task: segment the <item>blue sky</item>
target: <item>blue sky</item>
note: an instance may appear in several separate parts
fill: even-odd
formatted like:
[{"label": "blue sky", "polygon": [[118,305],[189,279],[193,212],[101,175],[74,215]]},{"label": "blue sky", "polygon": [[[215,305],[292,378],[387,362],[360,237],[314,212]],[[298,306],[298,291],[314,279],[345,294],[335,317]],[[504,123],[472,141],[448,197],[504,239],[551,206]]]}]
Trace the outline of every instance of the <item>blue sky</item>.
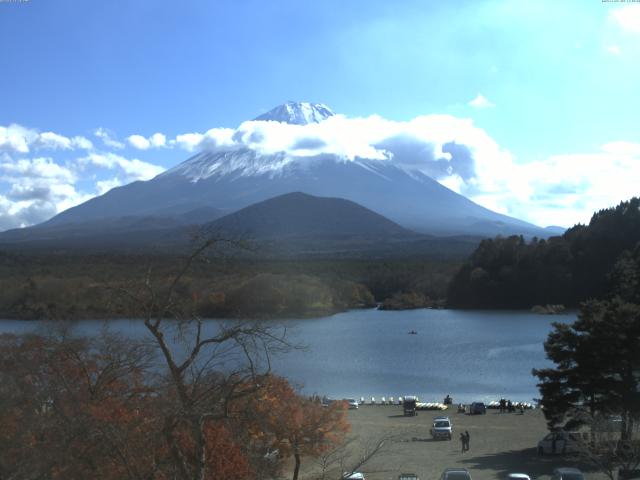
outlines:
[{"label": "blue sky", "polygon": [[[196,142],[177,142],[178,136],[238,125],[287,100],[321,102],[350,119],[374,115],[399,123],[438,114],[473,123],[474,132],[464,137],[477,151],[477,177],[471,189],[452,178],[440,181],[488,207],[537,223],[566,225],[588,220],[593,209],[606,207],[637,193],[640,173],[640,4],[591,0],[567,1],[332,1],[239,0],[219,1],[128,1],[0,0],[0,230],[35,223],[116,185],[150,177],[182,161],[201,146]],[[494,143],[487,151],[485,135]],[[457,129],[462,123],[451,121],[450,128]]]}]

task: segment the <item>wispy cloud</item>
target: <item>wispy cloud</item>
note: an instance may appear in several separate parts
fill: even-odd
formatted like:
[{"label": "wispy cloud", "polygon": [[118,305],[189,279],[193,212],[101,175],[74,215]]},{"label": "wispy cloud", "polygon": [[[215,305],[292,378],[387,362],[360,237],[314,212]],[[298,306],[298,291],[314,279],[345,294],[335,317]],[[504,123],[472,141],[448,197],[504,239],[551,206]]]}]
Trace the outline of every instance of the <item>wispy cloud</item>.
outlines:
[{"label": "wispy cloud", "polygon": [[32,149],[41,150],[73,150],[80,149],[89,150],[93,148],[93,144],[86,138],[82,136],[75,136],[71,138],[50,131],[41,133],[35,129],[27,128],[17,124],[12,124],[8,126],[0,126],[0,152],[28,154]]},{"label": "wispy cloud", "polygon": [[611,19],[624,31],[629,33],[640,34],[640,4],[634,3],[610,10],[609,14]]},{"label": "wispy cloud", "polygon": [[615,45],[611,45],[606,47],[606,51],[611,54],[614,55],[619,55],[621,54],[621,50],[619,46]]},{"label": "wispy cloud", "polygon": [[482,108],[491,108],[496,106],[491,102],[484,96],[482,94],[478,93],[478,94],[475,98],[468,102],[468,105],[477,108],[481,109]]},{"label": "wispy cloud", "polygon": [[163,172],[165,168],[137,159],[129,159],[114,153],[109,152],[105,153],[92,153],[77,160],[78,164],[85,166],[90,165],[107,169],[118,171],[126,183],[137,180],[148,180]]},{"label": "wispy cloud", "polygon": [[124,144],[116,139],[114,133],[103,127],[99,127],[94,131],[94,135],[102,141],[103,145],[110,148],[118,149],[122,149],[126,146]]}]

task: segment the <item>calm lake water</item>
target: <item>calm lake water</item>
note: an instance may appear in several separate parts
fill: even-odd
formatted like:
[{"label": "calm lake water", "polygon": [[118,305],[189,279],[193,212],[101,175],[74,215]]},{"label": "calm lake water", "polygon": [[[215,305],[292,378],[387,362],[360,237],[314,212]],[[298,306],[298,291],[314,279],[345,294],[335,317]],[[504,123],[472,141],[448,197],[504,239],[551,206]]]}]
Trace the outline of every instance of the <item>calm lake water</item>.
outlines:
[{"label": "calm lake water", "polygon": [[[324,394],[334,398],[384,396],[417,395],[426,401],[440,401],[449,393],[455,402],[488,401],[504,397],[522,401],[530,401],[539,396],[531,369],[550,365],[544,354],[543,344],[554,322],[574,322],[575,314],[549,316],[532,314],[527,312],[494,311],[417,310],[405,311],[355,310],[323,318],[279,321],[287,328],[289,338],[308,347],[305,351],[294,351],[274,359],[273,369],[301,387],[304,392]],[[137,339],[146,334],[141,322],[133,320],[111,320],[108,327]],[[0,332],[27,332],[48,327],[46,323],[0,320]],[[86,335],[100,335],[104,322],[76,321],[76,332]],[[416,331],[417,335],[409,335],[408,331]]]}]

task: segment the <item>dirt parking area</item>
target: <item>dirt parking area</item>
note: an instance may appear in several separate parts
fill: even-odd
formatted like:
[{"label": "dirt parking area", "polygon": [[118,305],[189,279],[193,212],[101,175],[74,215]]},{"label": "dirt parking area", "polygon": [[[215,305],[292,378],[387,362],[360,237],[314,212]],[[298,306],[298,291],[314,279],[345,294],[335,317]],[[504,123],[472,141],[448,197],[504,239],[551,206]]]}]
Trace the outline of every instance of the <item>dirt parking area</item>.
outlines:
[{"label": "dirt parking area", "polygon": [[[361,453],[366,445],[370,445],[380,438],[393,436],[394,440],[385,452],[375,457],[361,470],[368,480],[397,479],[401,472],[415,472],[421,480],[438,480],[444,468],[458,467],[467,468],[474,480],[503,480],[509,472],[528,473],[531,478],[549,480],[551,472],[557,467],[576,467],[581,469],[589,480],[605,480],[606,477],[578,458],[571,456],[538,456],[536,448],[538,441],[548,433],[543,415],[540,410],[527,410],[524,414],[512,413],[500,413],[496,410],[488,410],[485,415],[470,415],[458,413],[455,406],[444,412],[430,411],[420,411],[417,417],[404,417],[401,406],[362,406],[357,410],[350,410],[349,417],[352,427],[351,437],[355,439],[351,454],[353,459]],[[433,416],[448,415],[453,424],[453,440],[431,440],[430,432]],[[461,453],[460,432],[468,431],[470,436],[470,451]]]}]

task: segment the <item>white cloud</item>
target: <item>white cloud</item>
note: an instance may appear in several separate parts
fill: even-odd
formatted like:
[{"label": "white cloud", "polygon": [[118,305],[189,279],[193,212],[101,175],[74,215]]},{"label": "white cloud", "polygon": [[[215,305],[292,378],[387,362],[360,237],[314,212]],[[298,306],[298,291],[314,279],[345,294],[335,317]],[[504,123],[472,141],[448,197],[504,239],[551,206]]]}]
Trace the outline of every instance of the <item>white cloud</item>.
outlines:
[{"label": "white cloud", "polygon": [[[176,142],[189,149],[230,150],[252,147],[258,154],[249,167],[260,172],[276,170],[289,162],[303,162],[321,154],[334,154],[348,162],[363,158],[392,162],[409,171],[418,170],[431,176],[447,187],[490,209],[544,226],[555,224],[566,226],[588,221],[594,211],[614,205],[637,194],[637,187],[640,183],[640,144],[620,141],[605,144],[599,151],[555,156],[525,164],[517,163],[510,152],[501,146],[484,130],[474,125],[473,120],[444,115],[426,115],[404,122],[389,121],[378,116],[363,118],[348,118],[337,115],[320,123],[301,126],[274,122],[244,122],[236,130],[213,129],[204,134],[192,133],[176,137]],[[234,169],[239,165],[222,162],[213,168]],[[277,163],[268,155],[279,154]]]},{"label": "white cloud", "polygon": [[90,150],[93,149],[93,145],[91,141],[85,137],[81,136],[75,136],[71,139],[71,143],[73,147],[80,149]]},{"label": "white cloud", "polygon": [[469,105],[475,108],[489,108],[496,107],[494,106],[496,105],[489,101],[486,97],[479,93],[478,94],[475,98],[468,102],[468,106]]},{"label": "white cloud", "polygon": [[156,133],[147,138],[144,137],[144,136],[136,134],[132,135],[127,138],[128,143],[134,148],[141,150],[146,150],[150,148],[159,148],[166,147],[167,143],[166,136],[161,133]]},{"label": "white cloud", "polygon": [[113,153],[91,153],[88,155],[77,160],[79,164],[85,166],[90,165],[111,170],[117,170],[125,183],[137,180],[148,180],[163,172],[165,168],[136,159],[129,159]]},{"label": "white cloud", "polygon": [[200,133],[183,133],[182,135],[178,135],[173,142],[181,148],[189,152],[193,151],[199,147],[202,140],[203,135]]},{"label": "white cloud", "polygon": [[59,150],[92,149],[93,145],[89,140],[81,136],[77,136],[70,138],[50,131],[41,133],[34,129],[24,127],[16,124],[12,124],[7,127],[0,126],[0,152],[16,153],[21,154],[30,153],[31,147],[41,150]]},{"label": "white cloud", "polygon": [[635,3],[610,10],[609,14],[611,19],[624,31],[631,33],[640,33],[640,4]]},{"label": "white cloud", "polygon": [[[239,131],[227,128],[212,128],[203,134],[199,133],[188,133],[179,135],[168,143],[171,145],[175,145],[185,150],[190,151],[206,149],[212,151],[223,149],[230,149],[242,147],[242,142],[239,142],[237,138],[233,138]],[[266,122],[257,122],[261,124]]]},{"label": "white cloud", "polygon": [[55,182],[59,182],[72,183],[76,181],[76,175],[68,168],[61,166],[54,162],[52,158],[41,158],[13,160],[7,157],[0,163],[0,179],[9,182],[13,182],[26,178],[31,179],[35,178]]},{"label": "white cloud", "polygon": [[108,130],[102,127],[99,127],[94,131],[94,135],[101,140],[104,145],[108,147],[117,149],[121,149],[125,147],[125,145],[117,140],[114,134]]},{"label": "white cloud", "polygon": [[0,152],[29,153],[29,145],[37,139],[37,134],[34,130],[28,129],[16,124],[12,124],[7,127],[0,126]]},{"label": "white cloud", "polygon": [[154,147],[158,148],[166,146],[166,137],[164,134],[160,133],[155,133],[148,139],[152,147]]},{"label": "white cloud", "polygon": [[150,146],[150,142],[144,137],[140,135],[132,135],[127,138],[128,143],[133,147],[137,149],[143,150],[147,150]]},{"label": "white cloud", "polygon": [[602,146],[602,150],[605,152],[622,156],[636,156],[640,157],[640,144],[636,143],[620,141],[614,141],[606,144]]},{"label": "white cloud", "polygon": [[181,148],[188,151],[193,151],[199,147],[203,137],[203,135],[199,133],[185,133],[177,136],[173,143],[177,144]]},{"label": "white cloud", "polygon": [[83,136],[75,136],[71,138],[51,132],[43,132],[34,137],[32,144],[36,149],[63,150],[73,150],[80,149],[91,150],[93,146],[92,142]]},{"label": "white cloud", "polygon": [[577,223],[587,223],[595,211],[613,206],[638,194],[638,185],[640,185],[640,145],[627,142],[614,142],[602,146],[600,151],[562,155],[553,155],[546,159],[526,164],[514,164],[510,176],[510,187],[482,193],[471,198],[484,206],[500,211],[497,206],[507,207],[504,213],[544,226],[550,225],[571,226]]},{"label": "white cloud", "polygon": [[[83,202],[116,186],[136,180],[146,180],[162,172],[164,168],[136,159],[128,159],[110,152],[96,152],[92,142],[84,136],[69,137],[50,131],[40,133],[34,129],[14,124],[0,127],[0,230],[21,227],[44,221],[66,209]],[[28,158],[28,154],[33,151],[70,152],[78,149],[87,151],[87,156],[63,162],[49,156]],[[114,148],[124,147],[106,129],[100,128],[95,133],[104,145]],[[159,133],[151,136],[148,141],[154,146],[161,146],[166,143],[166,137]],[[100,169],[107,169],[115,178],[106,179]],[[77,185],[82,185],[84,191],[77,190]],[[93,171],[87,172],[89,165]]]},{"label": "white cloud", "polygon": [[37,140],[34,142],[36,147],[39,148],[55,150],[59,149],[62,150],[70,150],[72,147],[72,143],[70,139],[64,136],[57,134],[53,132],[44,132],[39,134]]},{"label": "white cloud", "polygon": [[76,174],[69,168],[57,164],[50,158],[23,158],[14,160],[5,155],[0,163],[0,182],[6,183],[11,186],[6,193],[0,196],[0,230],[21,227],[44,221],[63,210],[87,200],[90,196],[77,191],[74,184],[78,180]]},{"label": "white cloud", "polygon": [[621,54],[621,50],[619,46],[615,45],[611,45],[606,47],[607,52],[613,55],[619,55]]},{"label": "white cloud", "polygon": [[116,187],[123,185],[123,181],[116,177],[117,178],[113,178],[105,180],[101,180],[96,182],[96,190],[98,195],[101,195]]},{"label": "white cloud", "polygon": [[[425,115],[403,122],[390,121],[375,115],[364,118],[352,118],[336,115],[318,124],[294,125],[270,121],[247,121],[236,129],[214,128],[202,133],[195,132],[179,135],[169,141],[161,132],[147,137],[132,135],[126,140],[147,148],[178,147],[187,150],[231,151],[250,147],[257,153],[250,168],[262,172],[274,171],[290,162],[305,162],[326,154],[335,155],[344,161],[357,161],[362,158],[393,163],[408,171],[421,171],[449,188],[491,209],[541,225],[558,224],[565,226],[588,221],[593,211],[608,207],[637,194],[637,186],[640,182],[640,143],[617,141],[604,144],[599,151],[554,156],[527,164],[517,163],[511,153],[470,120],[447,115]],[[0,128],[0,229],[37,222],[91,197],[135,180],[148,180],[165,170],[158,165],[122,156],[112,152],[95,151],[90,141],[83,137],[67,137],[51,132],[42,133],[17,125]],[[23,158],[30,148],[56,150],[88,149],[87,155],[62,164],[49,157]],[[105,143],[117,142],[106,129],[101,129],[95,135]],[[222,161],[215,168],[238,169],[237,164]],[[76,190],[82,180],[83,191]],[[272,154],[277,154],[278,161],[274,163]]]}]

